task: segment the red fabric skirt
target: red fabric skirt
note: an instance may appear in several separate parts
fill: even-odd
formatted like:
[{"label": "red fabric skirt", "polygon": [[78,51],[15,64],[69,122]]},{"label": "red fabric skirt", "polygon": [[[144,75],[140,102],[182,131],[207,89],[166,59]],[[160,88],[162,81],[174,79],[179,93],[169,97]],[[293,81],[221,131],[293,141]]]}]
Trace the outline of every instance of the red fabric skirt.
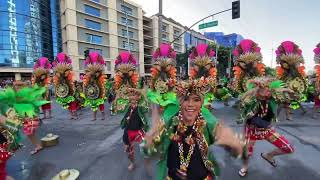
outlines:
[{"label": "red fabric skirt", "polygon": [[8,144],[4,143],[0,145],[0,158],[1,162],[0,163],[0,180],[5,180],[7,175],[6,168],[6,163],[8,159],[12,156],[12,153],[11,153],[6,150],[7,145]]},{"label": "red fabric skirt", "polygon": [[315,96],[314,99],[314,106],[316,107],[320,107],[320,101],[319,96]]},{"label": "red fabric skirt", "polygon": [[134,141],[135,142],[141,143],[143,138],[145,135],[144,131],[142,130],[127,130],[128,136],[128,138],[131,145]]},{"label": "red fabric skirt", "polygon": [[69,104],[68,110],[72,112],[76,112],[77,111],[77,107],[78,105],[76,101],[74,101],[70,103]]},{"label": "red fabric skirt", "polygon": [[104,112],[105,107],[104,104],[100,104],[99,107],[100,112]]},{"label": "red fabric skirt", "polygon": [[51,103],[46,103],[48,104],[45,104],[41,106],[42,110],[42,111],[51,110]]},{"label": "red fabric skirt", "polygon": [[22,129],[25,135],[30,135],[34,134],[37,129],[39,126],[39,120],[38,118],[34,118],[32,119],[26,118],[23,123],[23,127]]}]

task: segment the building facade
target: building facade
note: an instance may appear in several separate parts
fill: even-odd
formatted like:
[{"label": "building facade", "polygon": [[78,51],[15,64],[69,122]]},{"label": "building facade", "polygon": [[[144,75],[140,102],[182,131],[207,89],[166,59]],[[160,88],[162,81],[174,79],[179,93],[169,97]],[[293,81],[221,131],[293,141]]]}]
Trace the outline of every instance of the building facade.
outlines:
[{"label": "building facade", "polygon": [[84,53],[86,50],[99,52],[104,58],[106,62],[106,73],[110,75],[114,73],[114,61],[118,54],[122,51],[130,50],[138,60],[138,69],[141,75],[144,75],[144,62],[143,29],[143,15],[141,6],[134,3],[128,0],[61,0],[61,21],[63,49],[73,60],[73,67],[75,71],[76,78],[79,78],[82,73],[84,73]]},{"label": "building facade", "polygon": [[[184,32],[185,28],[184,26],[170,18],[163,16],[162,17],[162,24],[160,36],[159,38],[159,29],[160,31],[159,24],[159,15],[157,14],[152,16],[150,18],[146,17],[144,17],[143,26],[144,24],[144,31],[143,29],[144,34],[145,66],[144,65],[145,72],[145,76],[150,76],[150,69],[152,65],[152,52],[156,50],[159,46],[159,44],[163,43],[167,43],[169,44],[173,41],[172,45],[177,54],[180,54],[185,52],[184,37],[184,33],[179,39],[178,37],[180,34]],[[176,73],[180,75],[180,72]]]},{"label": "building facade", "polygon": [[211,40],[216,41],[216,43],[222,45],[226,47],[230,47],[233,48],[240,43],[240,41],[244,39],[242,35],[234,33],[226,35],[225,36],[223,32],[205,32],[204,35],[207,38]]},{"label": "building facade", "polygon": [[51,19],[52,13],[50,0],[0,0],[0,14],[1,18],[0,25],[0,78],[6,78],[10,77],[18,80],[23,79],[29,79],[31,75],[33,66],[35,60],[42,56],[48,57],[51,61],[54,57],[53,50],[53,43]]}]

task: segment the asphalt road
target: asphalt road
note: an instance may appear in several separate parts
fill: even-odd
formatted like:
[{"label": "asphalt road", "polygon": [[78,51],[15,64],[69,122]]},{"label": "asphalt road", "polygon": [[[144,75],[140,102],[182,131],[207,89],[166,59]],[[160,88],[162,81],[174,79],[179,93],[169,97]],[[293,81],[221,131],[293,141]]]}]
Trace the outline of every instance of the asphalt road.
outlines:
[{"label": "asphalt road", "polygon": [[[51,132],[60,136],[59,143],[57,146],[45,149],[35,155],[31,156],[30,153],[32,146],[28,140],[24,139],[23,143],[25,147],[18,151],[9,161],[7,167],[7,172],[17,180],[45,180],[50,179],[62,169],[73,168],[80,170],[80,180],[148,180],[154,178],[147,176],[141,157],[136,147],[136,154],[138,166],[133,172],[128,172],[127,168],[128,162],[126,154],[123,150],[122,139],[122,131],[119,127],[121,116],[111,116],[108,112],[105,120],[90,121],[92,115],[89,109],[85,109],[82,113],[80,120],[69,120],[67,112],[54,103],[53,110],[54,119],[44,120],[43,124],[38,131],[38,136],[42,137]],[[294,154],[276,157],[278,167],[274,168],[260,157],[260,152],[266,152],[273,149],[273,146],[267,142],[261,141],[256,144],[254,155],[251,159],[249,173],[245,179],[250,180],[254,180],[258,179],[263,180],[320,180],[320,117],[316,120],[311,119],[311,106],[307,104],[309,112],[303,116],[299,110],[294,113],[294,122],[282,120],[276,126],[278,132],[286,137],[293,145],[295,149]],[[222,176],[218,179],[231,180],[244,179],[239,177],[237,173],[241,165],[241,161],[230,157],[221,147],[210,147],[218,160],[222,170]],[[218,118],[223,120],[234,129],[239,132],[241,131],[241,125],[236,125],[235,120],[239,114],[237,110],[230,107],[225,107],[219,103],[215,103],[216,108],[213,112]],[[154,168],[155,161],[151,164]]]}]

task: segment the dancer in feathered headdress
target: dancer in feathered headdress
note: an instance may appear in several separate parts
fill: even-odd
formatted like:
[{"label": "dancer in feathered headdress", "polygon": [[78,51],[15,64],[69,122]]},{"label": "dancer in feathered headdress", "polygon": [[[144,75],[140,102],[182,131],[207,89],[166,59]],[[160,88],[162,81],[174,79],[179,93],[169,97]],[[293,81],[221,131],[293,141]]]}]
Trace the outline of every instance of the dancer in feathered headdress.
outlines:
[{"label": "dancer in feathered headdress", "polygon": [[[34,69],[32,77],[32,86],[37,85],[41,87],[45,87],[46,88],[46,92],[44,95],[44,99],[48,100],[49,101],[50,100],[49,87],[51,83],[50,72],[50,70],[52,66],[50,63],[50,61],[45,57],[40,57],[35,64],[33,69]],[[52,117],[51,114],[51,103],[47,103],[41,107],[44,114],[44,119],[48,118],[47,117],[47,111],[50,119]]]},{"label": "dancer in feathered headdress", "polygon": [[214,99],[214,93],[216,92],[217,80],[217,70],[213,61],[213,59],[215,56],[215,51],[212,49],[206,44],[200,44],[192,49],[191,48],[191,53],[189,56],[191,66],[189,74],[191,79],[197,79],[202,78],[202,77],[206,79],[210,88],[208,92],[206,94],[204,104],[205,106],[209,106],[211,108],[212,103]]},{"label": "dancer in feathered headdress", "polygon": [[[38,123],[31,126],[32,122],[36,122],[31,120],[38,116],[40,106],[44,104],[48,103],[48,101],[43,101],[42,97],[46,90],[44,87],[42,88],[35,86],[32,88],[25,87],[21,89],[18,89],[23,85],[22,81],[21,83],[15,83],[16,90],[8,88],[0,92],[0,173],[0,179],[6,179],[6,169],[5,169],[7,160],[19,149],[20,145],[21,137],[20,130],[22,129],[25,134],[29,136],[36,127]],[[40,144],[36,147],[35,151],[42,149]]]},{"label": "dancer in feathered headdress", "polygon": [[320,107],[320,42],[313,51],[314,53],[314,60],[316,65],[315,66],[315,70],[316,78],[314,86],[315,87],[314,96],[314,103],[313,116],[312,116],[315,120],[316,116],[317,109],[319,109]]},{"label": "dancer in feathered headdress", "polygon": [[305,68],[303,65],[304,61],[301,50],[294,42],[290,41],[283,41],[276,51],[277,58],[277,62],[280,66],[277,67],[277,78],[285,82],[287,87],[294,91],[296,94],[297,99],[293,100],[295,101],[287,102],[285,105],[287,117],[287,120],[291,120],[290,115],[289,108],[289,104],[292,109],[296,109],[301,107],[304,112],[306,112],[300,103],[306,100],[307,81],[306,77]]},{"label": "dancer in feathered headdress", "polygon": [[136,71],[136,66],[137,62],[134,56],[129,52],[125,51],[126,52],[121,52],[115,61],[115,70],[116,72],[114,78],[114,89],[116,93],[116,98],[113,102],[113,111],[117,113],[126,111],[127,106],[129,101],[126,92],[128,88],[137,88],[138,86],[139,76],[137,72]]},{"label": "dancer in feathered headdress", "polygon": [[176,83],[176,53],[173,49],[170,44],[161,44],[159,48],[153,53],[153,65],[151,69],[151,81],[150,88],[147,93],[148,98],[151,102],[159,105],[163,107],[167,106],[168,104],[175,103],[176,99],[176,95],[173,91]]},{"label": "dancer in feathered headdress", "polygon": [[142,145],[143,151],[146,155],[151,155],[158,152],[162,156],[158,164],[156,179],[160,180],[167,179],[213,179],[219,175],[219,168],[212,152],[208,150],[210,145],[215,144],[229,147],[233,150],[234,154],[241,157],[244,151],[244,145],[234,134],[231,129],[218,122],[209,110],[203,106],[205,94],[210,90],[209,79],[202,77],[200,78],[178,82],[176,86],[177,104],[169,104],[160,115],[158,108],[153,107],[152,112],[153,123],[151,129],[145,136],[145,140]]},{"label": "dancer in feathered headdress", "polygon": [[[292,153],[294,149],[285,137],[278,134],[272,126],[272,122],[276,121],[277,108],[277,104],[285,102],[294,98],[294,92],[288,88],[284,88],[284,84],[282,81],[270,78],[263,77],[259,77],[248,81],[247,86],[247,91],[241,97],[241,116],[245,123],[244,130],[246,141],[248,144],[248,153],[249,157],[252,156],[255,143],[258,140],[266,140],[278,148],[268,153],[261,153],[261,157],[271,164],[272,166],[276,167],[277,165],[276,161],[272,158],[275,156]],[[246,159],[241,170],[239,171],[239,175],[242,177],[246,176],[248,172],[248,167],[249,159]]]},{"label": "dancer in feathered headdress", "polygon": [[253,78],[258,77],[265,75],[265,66],[262,62],[262,55],[260,51],[261,50],[257,43],[249,39],[245,39],[241,41],[240,40],[240,44],[236,46],[233,52],[233,53],[235,60],[235,65],[233,69],[234,71],[234,89],[237,93],[241,94],[245,92],[247,90],[246,88],[246,84],[248,80]]},{"label": "dancer in feathered headdress", "polygon": [[106,119],[105,118],[104,108],[104,104],[106,97],[106,93],[105,86],[107,79],[105,73],[104,75],[105,63],[103,57],[96,52],[90,52],[88,57],[87,58],[84,63],[85,63],[86,67],[85,74],[83,81],[83,86],[85,98],[85,104],[86,106],[90,106],[93,112],[93,121],[96,120],[96,115],[98,107],[99,109],[102,114],[102,120]]},{"label": "dancer in feathered headdress", "polygon": [[71,119],[77,119],[77,113],[76,115],[77,105],[74,96],[75,92],[74,75],[72,69],[72,62],[70,58],[64,53],[58,53],[56,58],[54,62],[52,63],[54,68],[54,74],[53,81],[55,88],[56,101],[64,107],[62,108],[68,109],[70,109],[69,110],[71,114]]}]

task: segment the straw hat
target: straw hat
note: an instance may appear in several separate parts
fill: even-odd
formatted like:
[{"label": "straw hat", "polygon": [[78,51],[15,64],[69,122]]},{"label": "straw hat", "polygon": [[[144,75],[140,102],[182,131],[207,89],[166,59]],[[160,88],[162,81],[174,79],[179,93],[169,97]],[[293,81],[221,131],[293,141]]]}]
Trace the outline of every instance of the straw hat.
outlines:
[{"label": "straw hat", "polygon": [[41,141],[43,145],[43,146],[47,147],[56,145],[57,143],[58,145],[58,140],[59,136],[57,135],[55,135],[51,133],[48,134],[44,137],[41,139]]},{"label": "straw hat", "polygon": [[60,171],[57,175],[52,178],[51,180],[76,180],[78,178],[80,174],[78,170],[74,169],[67,169]]}]

